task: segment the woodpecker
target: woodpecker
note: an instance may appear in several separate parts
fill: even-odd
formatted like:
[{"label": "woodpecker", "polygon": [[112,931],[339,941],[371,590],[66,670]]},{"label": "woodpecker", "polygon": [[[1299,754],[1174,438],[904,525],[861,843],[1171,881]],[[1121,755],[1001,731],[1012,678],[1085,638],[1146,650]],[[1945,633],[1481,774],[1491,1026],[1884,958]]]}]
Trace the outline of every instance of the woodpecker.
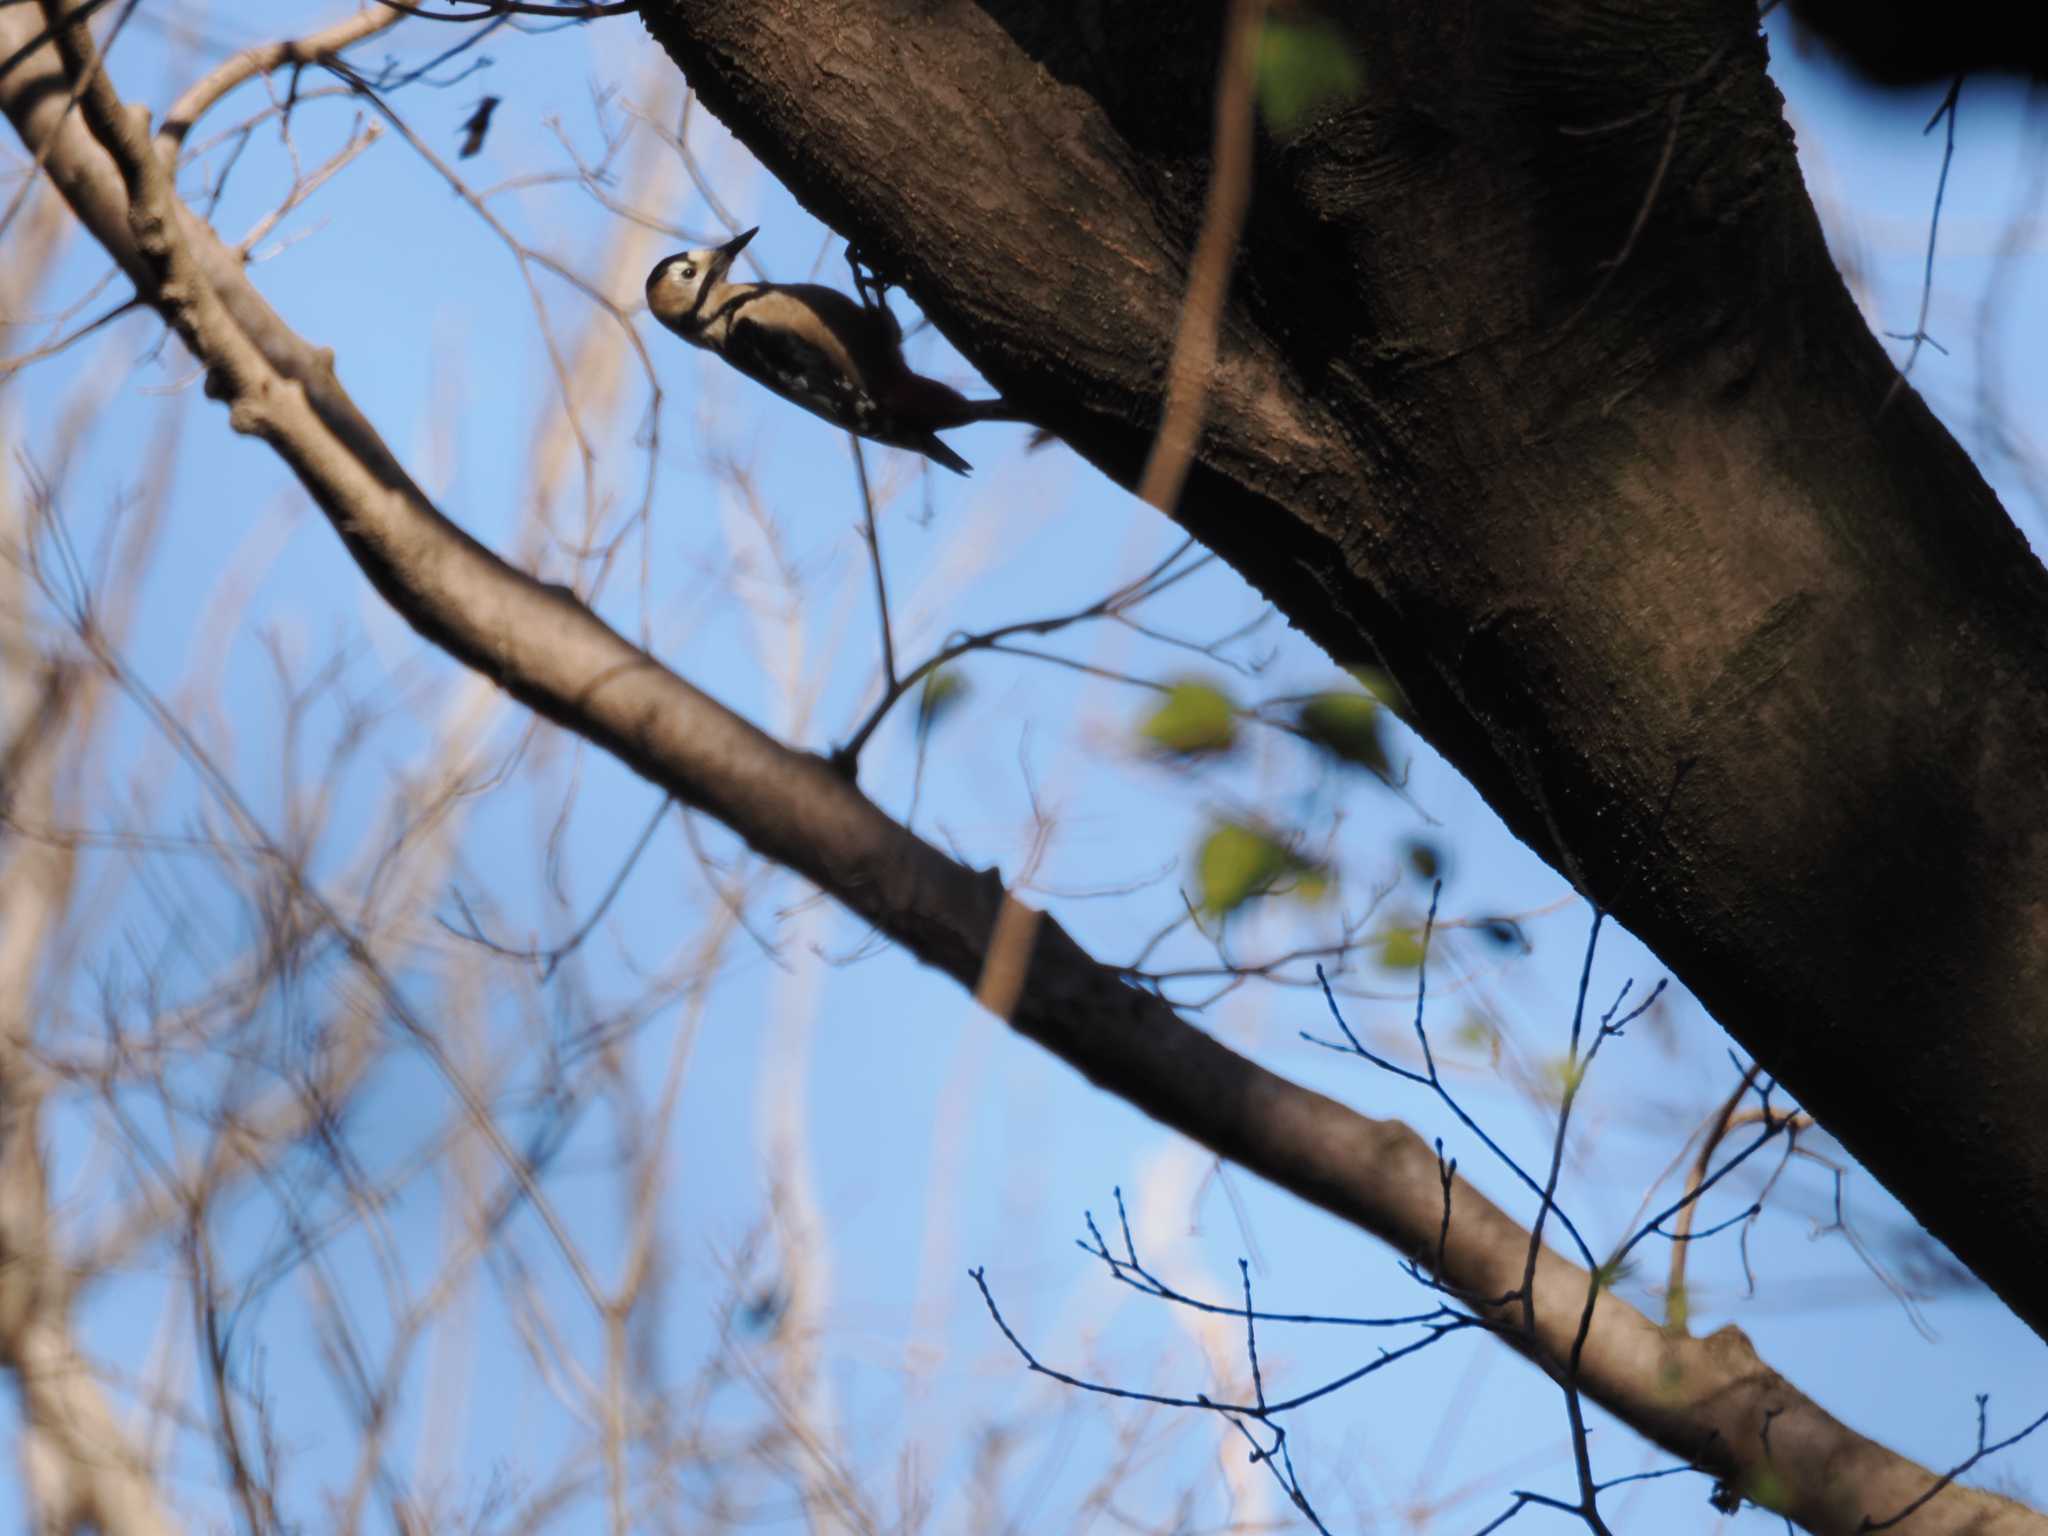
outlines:
[{"label": "woodpecker", "polygon": [[902,353],[902,329],[883,298],[887,284],[867,273],[851,246],[846,254],[860,299],[821,285],[729,282],[725,279],[735,259],[758,231],[751,228],[723,246],[668,255],[654,267],[645,284],[649,310],[658,321],[690,343],[715,352],[738,371],[837,426],[877,442],[922,453],[962,476],[972,467],[934,434],[974,422],[1027,419],[1002,398],[972,402],[945,384],[913,372]]}]

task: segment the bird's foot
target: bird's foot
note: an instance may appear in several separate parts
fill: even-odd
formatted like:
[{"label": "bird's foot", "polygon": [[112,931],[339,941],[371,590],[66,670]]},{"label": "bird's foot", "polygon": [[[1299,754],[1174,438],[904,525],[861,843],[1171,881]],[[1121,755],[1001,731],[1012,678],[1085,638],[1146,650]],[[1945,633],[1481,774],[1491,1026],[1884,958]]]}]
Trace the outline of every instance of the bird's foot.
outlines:
[{"label": "bird's foot", "polygon": [[863,304],[871,308],[882,308],[885,295],[895,285],[875,268],[856,245],[849,243],[846,248],[845,257],[851,271],[855,289]]}]

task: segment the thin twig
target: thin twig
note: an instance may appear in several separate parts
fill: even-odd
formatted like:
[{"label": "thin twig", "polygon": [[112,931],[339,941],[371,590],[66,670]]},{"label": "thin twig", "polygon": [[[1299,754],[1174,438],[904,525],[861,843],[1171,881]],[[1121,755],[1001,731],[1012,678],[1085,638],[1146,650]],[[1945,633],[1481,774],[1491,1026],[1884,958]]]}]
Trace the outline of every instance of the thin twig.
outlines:
[{"label": "thin twig", "polygon": [[167,111],[155,137],[159,151],[174,158],[196,121],[223,97],[249,79],[285,66],[320,62],[365,39],[390,29],[406,18],[399,10],[369,8],[300,39],[281,40],[245,49],[222,62],[182,93]]},{"label": "thin twig", "polygon": [[848,443],[856,473],[861,502],[862,519],[858,530],[867,551],[878,609],[879,635],[886,691],[896,691],[898,684],[892,624],[873,496],[860,439],[848,433]]},{"label": "thin twig", "polygon": [[1951,1485],[1955,1479],[1988,1457],[2029,1437],[2048,1423],[2047,1411],[2016,1432],[1997,1442],[1987,1444],[1988,1393],[1976,1396],[1977,1414],[1976,1447],[1972,1454],[1940,1476],[1923,1494],[1884,1520],[1874,1521],[1866,1517],[1858,1528],[1859,1532],[1879,1532],[1900,1524]]},{"label": "thin twig", "polygon": [[[1751,1063],[1713,1119],[1687,1176],[1686,1193],[1695,1196],[1706,1176],[1713,1154],[1736,1122],[1736,1112],[1761,1071],[1759,1064]],[[1667,1330],[1685,1331],[1685,1274],[1696,1204],[1696,1198],[1678,1216],[1667,1277],[1665,1321]]]},{"label": "thin twig", "polygon": [[1959,73],[1951,83],[1941,103],[1923,130],[1924,135],[1946,120],[1944,152],[1930,219],[1918,313],[1913,331],[1906,334],[1888,333],[1892,338],[1910,340],[1908,353],[1879,407],[1880,416],[1903,388],[1924,344],[1943,350],[1927,331],[1940,218],[1954,153],[1956,122],[1960,91],[1966,77]]},{"label": "thin twig", "polygon": [[1140,479],[1139,499],[1173,516],[1194,457],[1215,359],[1230,270],[1250,198],[1257,47],[1265,0],[1232,0],[1225,25],[1215,98],[1211,172],[1201,228],[1192,260],[1188,289],[1168,371],[1168,383],[1161,424]]}]

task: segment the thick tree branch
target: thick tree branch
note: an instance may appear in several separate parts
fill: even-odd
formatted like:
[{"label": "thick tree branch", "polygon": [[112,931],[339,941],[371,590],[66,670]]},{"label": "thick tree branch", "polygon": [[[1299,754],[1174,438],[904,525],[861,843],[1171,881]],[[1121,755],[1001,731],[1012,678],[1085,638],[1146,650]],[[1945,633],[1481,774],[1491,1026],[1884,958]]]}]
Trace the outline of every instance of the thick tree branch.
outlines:
[{"label": "thick tree branch", "polygon": [[157,131],[158,146],[171,164],[196,120],[241,83],[287,65],[315,64],[334,57],[353,44],[387,29],[406,18],[401,11],[369,5],[353,16],[301,39],[282,40],[248,48],[230,56],[186,90],[169,109]]},{"label": "thick tree branch", "polygon": [[1965,72],[2009,73],[2030,76],[2036,82],[2048,77],[2048,18],[2038,6],[2012,6],[1996,0],[1956,0],[1938,5],[1928,0],[1787,0],[1786,11],[1858,72],[1879,85],[1895,87],[1944,80]]},{"label": "thick tree branch", "polygon": [[[319,381],[336,391],[323,402],[279,361],[317,356],[253,297],[237,264],[220,261],[213,234],[181,211],[140,117],[95,76],[83,100],[97,143],[61,133],[34,105],[68,90],[61,62],[47,50],[32,56],[0,102],[32,152],[49,146],[51,174],[96,223],[152,303],[202,362],[236,429],[262,437],[295,471],[374,584],[417,629],[542,713],[604,748],[677,798],[718,816],[763,854],[798,871],[925,961],[970,987],[979,975],[1005,893],[998,877],[963,867],[891,820],[820,758],[779,745],[629,644],[573,599],[505,564],[445,519],[380,444],[358,441],[361,420],[322,362]],[[1055,923],[1044,919],[1014,1011],[1013,1026],[1146,1112],[1434,1267],[1462,1295],[1502,1298],[1521,1283],[1530,1240],[1525,1229],[1461,1180],[1451,1182],[1448,1227],[1436,1155],[1405,1125],[1368,1119],[1240,1058],[1086,955]],[[1903,1506],[1931,1486],[1932,1474],[1849,1430],[1767,1368],[1733,1327],[1704,1340],[1675,1337],[1606,1292],[1585,1324],[1579,1378],[1582,1388],[1653,1440],[1739,1489],[1764,1492],[1811,1531],[1848,1533]],[[1567,1370],[1587,1293],[1588,1274],[1545,1248],[1534,1265],[1536,1332],[1516,1334],[1517,1306],[1491,1308],[1515,1345],[1555,1376]],[[1897,1528],[1914,1532],[2040,1532],[2048,1521],[2002,1498],[1951,1487]],[[23,29],[22,7],[0,7],[0,48]]]},{"label": "thick tree branch", "polygon": [[[2048,1330],[2048,1053],[2040,1049],[2048,970],[2048,579],[1966,456],[1909,389],[1861,321],[1823,246],[1747,0],[1433,7],[1371,1],[1325,9],[1355,49],[1362,90],[1259,144],[1253,197],[1182,520],[1341,662],[1380,660],[1404,688],[1416,723],[1528,842],[1646,941],[1749,1050],[2036,1331]],[[991,380],[1111,475],[1133,485],[1152,437],[1209,170],[1207,114],[1219,41],[1215,7],[1128,6],[1085,26],[1024,0],[933,6],[910,0],[655,0],[643,15],[703,99],[803,202],[890,271]]]}]

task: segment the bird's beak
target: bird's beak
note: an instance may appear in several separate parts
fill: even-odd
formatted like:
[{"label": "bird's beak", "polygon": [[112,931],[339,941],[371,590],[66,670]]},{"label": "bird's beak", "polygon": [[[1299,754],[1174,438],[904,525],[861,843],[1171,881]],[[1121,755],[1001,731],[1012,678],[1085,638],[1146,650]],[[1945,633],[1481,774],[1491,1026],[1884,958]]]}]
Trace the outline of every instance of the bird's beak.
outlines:
[{"label": "bird's beak", "polygon": [[758,232],[758,226],[747,230],[716,250],[716,271],[721,280],[741,252]]}]

